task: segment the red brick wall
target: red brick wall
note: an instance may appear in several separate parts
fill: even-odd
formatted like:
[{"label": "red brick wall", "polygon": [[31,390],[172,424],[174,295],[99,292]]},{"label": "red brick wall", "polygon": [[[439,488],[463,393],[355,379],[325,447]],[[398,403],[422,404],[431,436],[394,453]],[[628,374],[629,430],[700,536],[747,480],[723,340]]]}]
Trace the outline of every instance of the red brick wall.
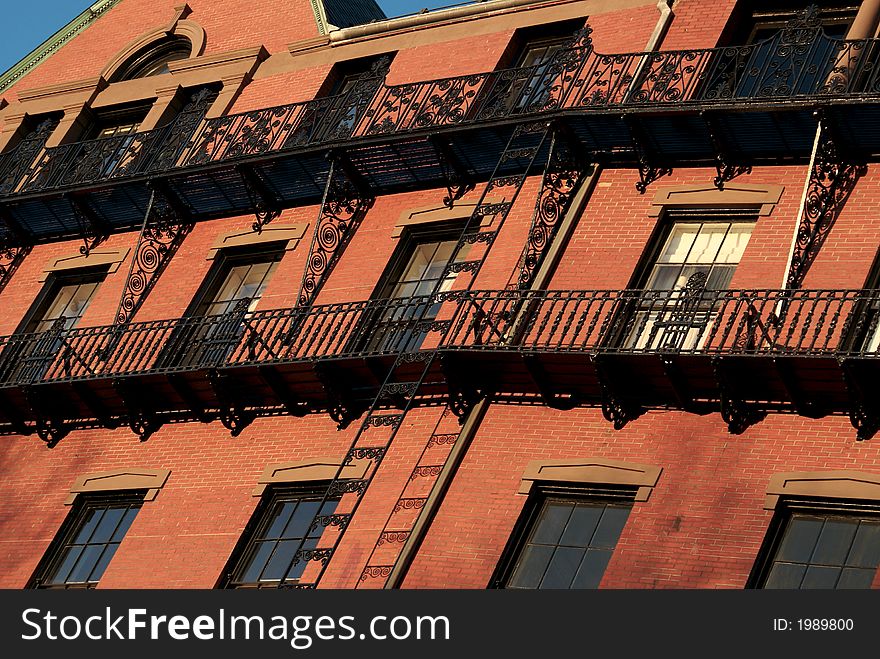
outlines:
[{"label": "red brick wall", "polygon": [[[780,471],[846,469],[880,471],[877,443],[858,443],[846,418],[815,421],[776,414],[739,437],[730,436],[717,414],[699,417],[677,412],[651,412],[616,433],[596,410],[553,411],[542,407],[492,406],[404,584],[408,587],[485,587],[525,501],[516,493],[524,466],[532,459],[597,456],[661,466],[664,473],[648,502],[636,504],[603,583],[609,587],[742,587],[771,517],[762,507],[768,477]],[[235,440],[217,423],[168,425],[143,444],[127,429],[74,431],[50,452],[36,437],[0,437],[0,587],[24,586],[69,509],[63,505],[73,478],[87,473],[131,466],[171,469],[170,479],[155,501],[146,503],[102,580],[101,587],[213,587],[256,504],[252,489],[266,464],[317,457],[343,457],[357,424],[340,433],[324,414],[257,420]],[[687,184],[712,185],[713,168],[680,168],[638,195],[635,170],[604,171],[550,286],[562,289],[617,289],[628,285],[659,220],[649,215],[657,186]],[[436,407],[410,413],[326,574],[323,586],[353,586],[439,416]],[[376,200],[318,298],[319,304],[367,299],[398,243],[391,235],[404,213],[442,205],[444,189],[383,196]],[[19,83],[23,89],[97,74],[114,54],[132,38],[172,18],[172,1],[126,0]],[[288,42],[314,35],[314,22],[306,3],[191,1],[192,17],[208,30],[208,54],[262,43],[273,52],[282,52]],[[880,220],[874,214],[880,182],[873,167],[857,186],[806,280],[809,287],[859,287],[864,282],[880,240]],[[783,279],[806,172],[805,166],[761,167],[736,182],[784,185],[783,197],[771,214],[760,218],[731,286],[741,288],[778,288]],[[136,321],[178,317],[189,304],[212,264],[206,257],[221,234],[249,227],[254,218],[247,216],[200,223],[189,235],[137,315]],[[512,33],[501,30],[493,35],[401,51],[394,60],[389,81],[395,83],[488,70],[495,66]],[[499,289],[507,283],[527,236],[540,180],[528,180],[474,286]],[[12,333],[40,290],[39,279],[48,261],[78,253],[79,242],[38,245],[0,296],[0,334]],[[264,309],[291,307],[297,295],[319,209],[313,205],[288,210],[274,222],[308,225],[300,245],[285,255],[259,306]],[[713,46],[734,3],[679,0],[664,48]],[[326,78],[329,65],[259,79],[245,88],[234,109],[240,111],[310,99]],[[651,6],[590,17],[599,52],[639,51],[644,47],[660,14]],[[113,322],[132,254],[101,287],[81,324],[98,325]],[[136,233],[112,236],[101,248],[135,248]],[[479,187],[461,202],[477,202]]]},{"label": "red brick wall", "polygon": [[855,441],[852,428],[844,417],[817,421],[775,414],[740,436],[730,436],[718,415],[700,417],[678,412],[654,412],[636,420],[621,431],[614,431],[597,410],[559,412],[514,406],[492,405],[405,582],[405,587],[486,587],[527,497],[517,494],[524,467],[530,460],[598,457],[652,465],[664,468],[648,502],[635,504],[601,586],[623,588],[743,588],[773,513],[762,510],[769,477],[778,472],[848,469],[880,472],[880,448],[876,443]]}]

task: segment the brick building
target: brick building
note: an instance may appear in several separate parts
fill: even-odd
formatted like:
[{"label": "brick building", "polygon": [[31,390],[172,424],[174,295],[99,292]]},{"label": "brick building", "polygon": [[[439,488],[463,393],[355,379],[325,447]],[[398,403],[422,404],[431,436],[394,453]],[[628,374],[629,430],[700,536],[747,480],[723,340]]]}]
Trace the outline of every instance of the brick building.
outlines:
[{"label": "brick building", "polygon": [[880,0],[841,0],[810,8],[796,0],[493,0],[387,20],[373,1],[102,0],[0,78],[0,344],[0,587],[201,588],[227,587],[414,588],[864,588],[880,583],[880,446],[876,380],[880,179],[871,163],[880,150]]}]

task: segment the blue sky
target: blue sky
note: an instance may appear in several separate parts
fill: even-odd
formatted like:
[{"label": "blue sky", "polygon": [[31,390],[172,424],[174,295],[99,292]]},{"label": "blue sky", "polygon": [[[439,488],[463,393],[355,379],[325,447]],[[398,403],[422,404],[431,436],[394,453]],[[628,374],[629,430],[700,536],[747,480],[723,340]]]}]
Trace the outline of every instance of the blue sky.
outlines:
[{"label": "blue sky", "polygon": [[[4,2],[4,21],[0,30],[0,72],[7,70],[51,35],[88,7],[95,0],[28,0],[23,2]],[[377,0],[387,15],[391,17],[416,12],[423,8],[434,8],[455,4],[455,0]]]}]

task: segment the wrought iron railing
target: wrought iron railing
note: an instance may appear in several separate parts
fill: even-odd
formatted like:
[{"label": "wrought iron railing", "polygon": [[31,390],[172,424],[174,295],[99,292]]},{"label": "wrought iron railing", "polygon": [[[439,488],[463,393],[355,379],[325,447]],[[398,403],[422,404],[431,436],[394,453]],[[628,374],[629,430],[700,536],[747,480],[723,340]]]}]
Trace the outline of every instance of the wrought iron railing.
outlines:
[{"label": "wrought iron railing", "polygon": [[632,354],[662,352],[715,355],[730,354],[874,355],[880,351],[880,290],[713,290],[709,289],[661,291],[632,290],[614,291],[493,291],[469,293],[460,305],[443,346],[449,349],[612,352]]},{"label": "wrought iron railing", "polygon": [[876,100],[880,94],[880,39],[844,41],[826,36],[815,14],[807,13],[766,41],[744,46],[602,55],[593,49],[588,27],[573,39],[571,47],[558,51],[548,63],[391,86],[382,84],[382,77],[369,79],[354,90],[335,96],[205,120],[183,145],[173,124],[157,130],[71,144],[43,150],[23,173],[5,160],[0,161],[0,194],[39,191],[185,167],[356,139],[524,117],[534,118],[562,111],[582,112],[681,107],[712,107],[810,99]]},{"label": "wrought iron railing", "polygon": [[505,290],[444,292],[433,298],[386,299],[250,312],[245,305],[223,315],[142,322],[120,325],[66,329],[61,321],[45,332],[0,337],[0,388],[44,382],[178,372],[284,362],[358,357],[429,349],[650,354],[665,353],[700,355],[787,355],[857,357],[880,357],[880,290],[524,291]]}]

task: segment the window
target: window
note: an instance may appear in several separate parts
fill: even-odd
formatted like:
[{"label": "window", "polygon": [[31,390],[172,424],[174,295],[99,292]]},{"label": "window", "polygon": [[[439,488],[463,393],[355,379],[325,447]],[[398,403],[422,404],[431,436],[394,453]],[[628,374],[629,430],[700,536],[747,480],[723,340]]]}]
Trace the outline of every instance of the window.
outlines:
[{"label": "window", "polygon": [[[817,32],[810,30],[785,30],[788,24],[801,18],[808,7],[817,3],[787,0],[778,0],[768,3],[763,0],[749,0],[738,4],[721,39],[721,44],[733,46],[753,46],[747,49],[718,51],[707,76],[711,97],[742,96],[762,97],[782,95],[815,93],[826,81],[831,71],[840,66],[841,50],[826,40],[816,41]],[[814,8],[816,22],[830,39],[844,39],[859,9],[859,3],[851,0],[835,0]]]},{"label": "window", "polygon": [[[455,223],[429,229],[409,230],[405,233],[375,296],[379,300],[373,308],[373,314],[359,335],[364,337],[362,349],[371,352],[417,350],[428,333],[415,326],[436,318],[441,306],[438,302],[430,302],[429,297],[436,292],[449,291],[455,280],[456,274],[443,275],[461,237],[462,225]],[[462,261],[467,255],[470,245],[465,244],[457,253],[455,260]]]},{"label": "window", "polygon": [[635,494],[633,490],[590,488],[586,489],[545,486],[540,489],[537,497],[528,504],[523,520],[519,523],[494,581],[494,586],[513,589],[597,589],[628,518]]},{"label": "window", "polygon": [[772,589],[857,589],[870,588],[880,560],[880,509],[876,505],[802,500],[788,500],[780,503],[748,587]]},{"label": "window", "polygon": [[0,378],[4,381],[35,381],[41,379],[52,365],[63,345],[65,333],[75,327],[83,316],[106,274],[106,266],[99,269],[80,270],[61,274],[53,274],[29,311],[9,346],[3,351],[0,363]]},{"label": "window", "polygon": [[680,214],[670,217],[671,223],[648,267],[642,288],[647,291],[640,296],[633,316],[624,316],[631,322],[625,345],[630,348],[645,349],[695,349],[705,339],[711,322],[715,295],[711,292],[727,289],[751,236],[755,223],[753,214],[736,219],[737,211],[709,215],[697,213],[687,216]]},{"label": "window", "polygon": [[247,248],[222,251],[186,315],[194,320],[185,320],[169,341],[163,360],[166,365],[183,366],[205,365],[223,363],[239,342],[246,328],[248,316],[255,309],[283,255],[286,243],[270,243],[260,249]]},{"label": "window", "polygon": [[79,161],[75,169],[77,177],[82,177],[86,180],[110,176],[119,168],[125,165],[130,166],[142,150],[131,147],[137,139],[136,133],[150,109],[150,105],[139,105],[100,111],[96,113],[92,125],[83,137],[83,141],[95,141],[74,152]]},{"label": "window", "polygon": [[571,47],[574,34],[585,25],[583,19],[521,29],[516,32],[500,64],[502,68],[514,68],[509,72],[496,76],[487,91],[485,106],[496,111],[503,108],[509,111],[530,112],[545,109],[551,101],[551,93],[560,71],[551,65],[559,52]]},{"label": "window", "polygon": [[122,65],[113,75],[110,82],[141,78],[169,73],[169,63],[189,58],[192,53],[192,43],[185,37],[173,36],[156,43],[151,44],[137,53]]},{"label": "window", "polygon": [[80,495],[71,512],[43,559],[32,582],[32,587],[45,588],[93,588],[97,585],[125,535],[134,520],[143,501],[144,492],[133,492],[122,495]]},{"label": "window", "polygon": [[[384,80],[384,73],[390,65],[395,53],[389,53],[379,56],[363,58],[337,63],[333,68],[318,96],[326,99],[327,106],[323,113],[324,117],[329,117],[327,139],[334,138],[344,139],[350,137],[367,106],[373,99],[374,92]],[[366,84],[359,89],[355,86],[362,81]]]},{"label": "window", "polygon": [[278,487],[267,492],[256,511],[231,559],[224,586],[233,588],[248,587],[273,587],[297,583],[303,575],[309,563],[298,552],[317,548],[324,528],[319,517],[333,515],[339,500],[322,501],[326,488]]}]

